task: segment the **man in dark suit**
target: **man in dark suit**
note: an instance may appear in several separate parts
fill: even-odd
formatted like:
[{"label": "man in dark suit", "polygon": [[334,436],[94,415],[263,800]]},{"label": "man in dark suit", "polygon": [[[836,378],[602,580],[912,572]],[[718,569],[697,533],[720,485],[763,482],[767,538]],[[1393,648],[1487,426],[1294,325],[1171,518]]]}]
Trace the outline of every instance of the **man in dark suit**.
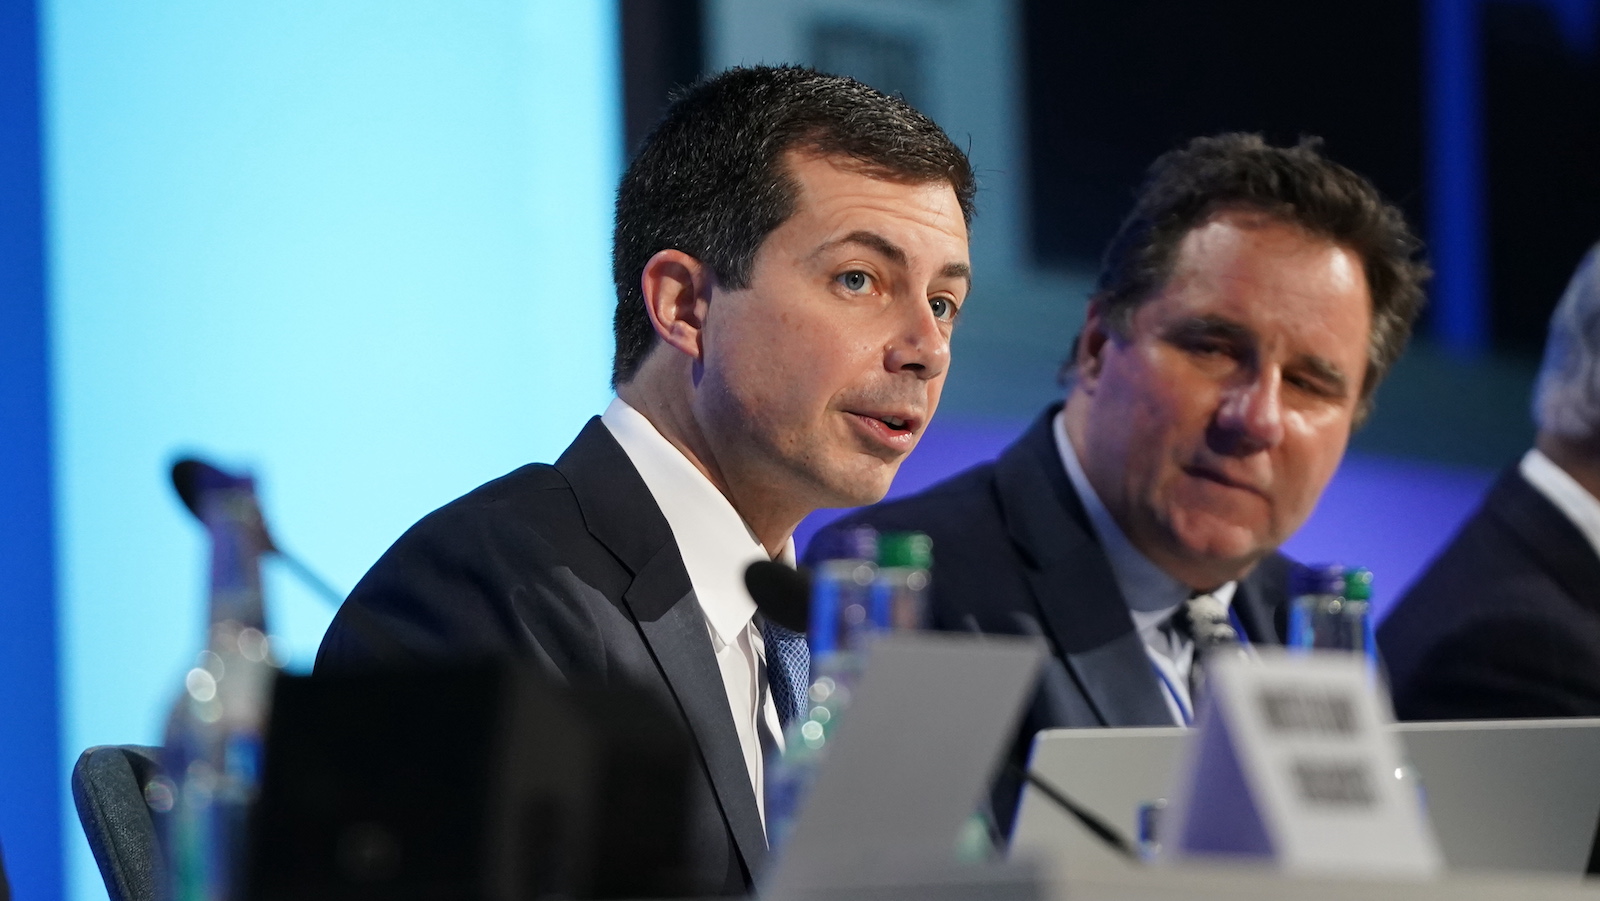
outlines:
[{"label": "man in dark suit", "polygon": [[[933,537],[932,619],[938,629],[1044,636],[1055,650],[1012,756],[1022,765],[1035,731],[1055,727],[1167,725],[1192,721],[1196,656],[1231,639],[1278,642],[1277,612],[1286,598],[1290,563],[1275,550],[1303,523],[1338,465],[1352,428],[1365,413],[1381,377],[1402,350],[1419,307],[1425,268],[1411,259],[1417,246],[1400,215],[1361,177],[1322,157],[1313,141],[1291,148],[1268,147],[1256,136],[1235,134],[1197,140],[1156,160],[1133,210],[1112,242],[1072,358],[1062,372],[1068,393],[995,461],[976,467],[913,496],[876,506],[842,522],[927,532]],[[1002,826],[1012,813],[1018,785],[1003,778],[995,803]]]},{"label": "man in dark suit", "polygon": [[[681,714],[703,765],[694,775],[684,824],[700,893],[746,893],[763,866],[763,751],[783,745],[782,722],[797,710],[806,677],[804,641],[763,625],[740,579],[752,559],[793,558],[791,531],[813,509],[878,501],[937,406],[947,364],[952,323],[970,288],[967,230],[974,184],[965,155],[924,115],[859,83],[790,66],[726,71],[686,91],[639,150],[619,186],[614,241],[616,402],[586,426],[554,465],[527,465],[435,511],[402,536],[356,587],[322,642],[318,671],[397,657],[501,655],[532,659],[563,680],[639,687]],[[365,639],[381,633],[387,652]]]},{"label": "man in dark suit", "polygon": [[1597,246],[1583,260],[1552,317],[1533,407],[1538,429],[1535,446],[1500,477],[1478,509],[1382,624],[1377,639],[1389,672],[1397,715],[1412,720],[1577,716],[1600,716],[1600,250]]}]

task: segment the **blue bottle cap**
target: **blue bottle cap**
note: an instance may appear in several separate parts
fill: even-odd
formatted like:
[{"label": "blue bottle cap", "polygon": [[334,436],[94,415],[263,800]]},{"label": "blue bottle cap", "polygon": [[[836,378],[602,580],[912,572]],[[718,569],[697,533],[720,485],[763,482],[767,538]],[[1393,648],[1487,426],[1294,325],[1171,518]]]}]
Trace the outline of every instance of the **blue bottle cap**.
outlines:
[{"label": "blue bottle cap", "polygon": [[817,561],[849,559],[876,561],[878,554],[878,533],[873,527],[862,525],[821,533],[813,541],[814,551],[811,558]]},{"label": "blue bottle cap", "polygon": [[1325,594],[1342,595],[1345,589],[1346,568],[1342,564],[1326,563],[1299,567],[1293,573],[1291,580],[1291,595]]}]

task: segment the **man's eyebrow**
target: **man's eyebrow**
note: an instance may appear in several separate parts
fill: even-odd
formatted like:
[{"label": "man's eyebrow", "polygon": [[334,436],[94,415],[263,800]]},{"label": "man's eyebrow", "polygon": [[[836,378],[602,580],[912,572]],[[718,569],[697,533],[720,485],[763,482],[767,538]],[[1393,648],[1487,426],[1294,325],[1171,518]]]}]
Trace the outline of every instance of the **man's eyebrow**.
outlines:
[{"label": "man's eyebrow", "polygon": [[968,289],[970,292],[972,281],[971,266],[965,263],[950,263],[943,266],[939,273],[940,278],[954,279],[958,278],[964,280],[967,284]]},{"label": "man's eyebrow", "polygon": [[[817,256],[829,250],[842,245],[851,244],[861,245],[878,253],[896,265],[903,266],[908,265],[908,257],[904,250],[892,241],[874,232],[865,230],[856,230],[840,238],[821,245],[812,256]],[[963,279],[970,289],[972,280],[970,264],[953,261],[942,267],[938,277]]]},{"label": "man's eyebrow", "polygon": [[[1240,344],[1253,342],[1257,336],[1253,329],[1232,320],[1214,316],[1196,316],[1177,321],[1168,332],[1171,337],[1204,337],[1218,339]],[[1315,379],[1325,384],[1330,393],[1344,396],[1348,395],[1350,378],[1336,364],[1324,357],[1314,354],[1303,354],[1295,358],[1294,363],[1306,371]]]},{"label": "man's eyebrow", "polygon": [[1341,397],[1347,396],[1349,392],[1349,379],[1337,365],[1323,357],[1312,354],[1307,354],[1296,358],[1296,363],[1310,371],[1314,378],[1327,384],[1333,393]]},{"label": "man's eyebrow", "polygon": [[1242,324],[1227,318],[1215,316],[1192,316],[1177,321],[1168,329],[1168,334],[1173,337],[1204,337],[1222,339],[1237,342],[1253,342],[1256,338],[1255,331]]},{"label": "man's eyebrow", "polygon": [[848,244],[861,245],[878,253],[897,265],[903,266],[907,264],[908,258],[904,250],[888,239],[874,232],[863,230],[856,230],[838,239],[822,244],[812,256],[817,256],[836,247]]}]

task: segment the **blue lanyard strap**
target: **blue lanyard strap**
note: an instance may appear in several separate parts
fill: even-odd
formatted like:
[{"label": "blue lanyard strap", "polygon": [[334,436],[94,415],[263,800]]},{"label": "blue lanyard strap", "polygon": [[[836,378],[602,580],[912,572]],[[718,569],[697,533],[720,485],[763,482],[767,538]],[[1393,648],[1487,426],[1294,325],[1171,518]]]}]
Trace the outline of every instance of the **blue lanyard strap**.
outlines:
[{"label": "blue lanyard strap", "polygon": [[1153,670],[1178,709],[1183,726],[1193,726],[1193,716],[1191,708],[1185,702],[1182,696],[1164,671],[1152,661],[1151,666]]},{"label": "blue lanyard strap", "polygon": [[1250,646],[1251,642],[1242,622],[1238,615],[1234,606],[1230,604],[1228,610],[1230,624],[1234,627],[1236,633],[1241,644],[1247,647]]}]

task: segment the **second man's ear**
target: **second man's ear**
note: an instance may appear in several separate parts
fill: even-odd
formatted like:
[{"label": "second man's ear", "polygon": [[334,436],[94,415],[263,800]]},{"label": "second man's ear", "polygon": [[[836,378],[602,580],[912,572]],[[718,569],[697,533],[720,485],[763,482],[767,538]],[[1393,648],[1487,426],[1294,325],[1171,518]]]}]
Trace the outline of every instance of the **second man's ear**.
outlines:
[{"label": "second man's ear", "polygon": [[647,313],[654,329],[661,340],[698,361],[703,353],[702,336],[715,276],[710,268],[693,256],[678,250],[668,249],[657,252],[647,261],[641,273],[641,290]]},{"label": "second man's ear", "polygon": [[1088,308],[1084,325],[1078,336],[1074,346],[1072,364],[1078,379],[1091,381],[1098,376],[1103,360],[1103,355],[1109,336],[1102,306],[1099,301],[1091,300]]}]

